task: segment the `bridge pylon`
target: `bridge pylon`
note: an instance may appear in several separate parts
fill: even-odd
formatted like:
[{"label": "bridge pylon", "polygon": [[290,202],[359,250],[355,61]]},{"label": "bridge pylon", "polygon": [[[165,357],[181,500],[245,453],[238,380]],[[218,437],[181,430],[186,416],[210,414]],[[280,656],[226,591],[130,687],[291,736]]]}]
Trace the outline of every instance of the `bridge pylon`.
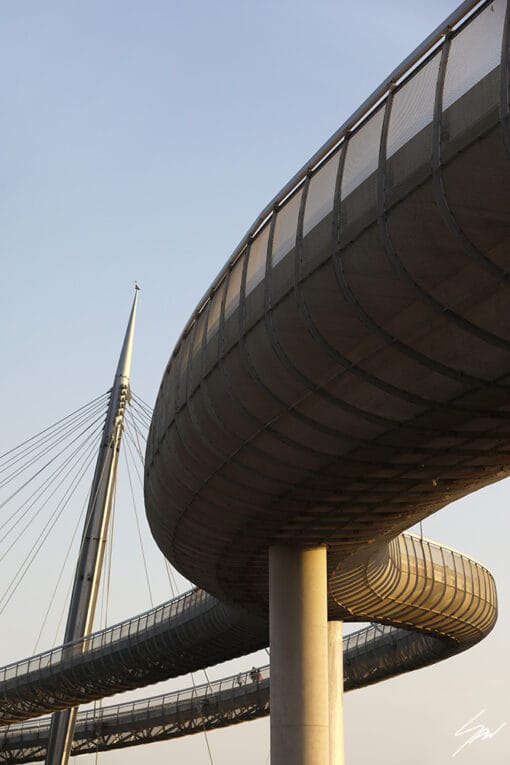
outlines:
[{"label": "bridge pylon", "polygon": [[[124,416],[130,393],[129,381],[138,293],[138,288],[135,284],[135,294],[119,360],[113,383],[89,498],[79,552],[64,639],[66,644],[91,634],[106,546],[107,536],[115,489],[119,451],[123,430]],[[50,729],[45,765],[68,765],[78,706],[53,713]],[[86,641],[79,650],[86,650]],[[76,647],[68,647],[72,652]]]}]

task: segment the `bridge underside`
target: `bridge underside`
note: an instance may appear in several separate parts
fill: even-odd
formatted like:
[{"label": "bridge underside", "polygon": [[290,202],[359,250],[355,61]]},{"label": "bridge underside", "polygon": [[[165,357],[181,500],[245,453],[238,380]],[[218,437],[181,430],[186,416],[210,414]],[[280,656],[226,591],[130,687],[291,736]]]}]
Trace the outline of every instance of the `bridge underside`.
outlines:
[{"label": "bridge underside", "polygon": [[[146,501],[151,528],[164,554],[189,578],[219,597],[267,613],[267,550],[270,545],[328,546],[330,570],[350,564],[352,557],[388,539],[452,501],[507,475],[510,467],[510,315],[507,309],[510,260],[510,164],[499,114],[500,79],[497,67],[388,159],[377,144],[377,168],[343,199],[338,195],[350,171],[349,147],[360,131],[337,150],[334,208],[305,234],[306,196],[313,195],[312,180],[295,195],[296,241],[276,263],[275,253],[286,207],[236,262],[175,350],[161,384],[149,439],[146,464]],[[388,130],[383,105],[364,130]],[[260,260],[266,276],[251,288],[248,281]],[[225,308],[235,287],[239,294],[230,313]]]},{"label": "bridge underside", "polygon": [[[383,99],[374,99],[372,112],[334,137],[318,160],[295,177],[258,219],[197,308],[173,352],[159,390],[146,452],[145,499],[151,530],[163,553],[184,575],[221,600],[234,603],[265,619],[271,613],[272,698],[271,753],[273,763],[331,761],[331,711],[336,703],[329,684],[332,675],[328,620],[375,614],[371,596],[347,604],[349,590],[373,564],[375,581],[388,546],[406,529],[447,504],[510,474],[510,320],[507,312],[510,260],[509,14],[505,0],[485,4],[455,31],[447,30],[441,44],[397,85],[391,82]],[[420,610],[407,603],[402,612],[428,630],[436,621],[434,610],[445,594],[441,586],[424,594]],[[389,582],[384,595],[402,605],[399,575]],[[451,614],[463,622],[462,605],[453,598]],[[324,608],[325,590],[335,607]]]}]

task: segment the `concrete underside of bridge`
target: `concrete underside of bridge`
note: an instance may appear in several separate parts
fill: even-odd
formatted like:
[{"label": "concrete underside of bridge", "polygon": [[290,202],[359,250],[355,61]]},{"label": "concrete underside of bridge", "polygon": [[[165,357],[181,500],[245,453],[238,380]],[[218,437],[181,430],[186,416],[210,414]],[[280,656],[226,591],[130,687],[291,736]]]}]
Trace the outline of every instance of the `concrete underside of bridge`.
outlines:
[{"label": "concrete underside of bridge", "polygon": [[[377,134],[374,169],[353,186],[343,182],[353,171],[349,146],[356,146],[356,134],[345,139],[336,151],[335,191],[332,206],[313,226],[303,227],[312,180],[307,177],[210,292],[172,354],[160,388],[147,449],[145,490],[148,519],[161,550],[187,577],[218,597],[270,618],[274,664],[272,679],[277,706],[272,708],[272,763],[328,762],[327,706],[327,653],[326,618],[310,639],[304,622],[316,623],[313,608],[304,614],[308,583],[294,571],[292,557],[327,549],[329,619],[343,618],[334,611],[345,602],[346,590],[332,583],[352,581],[356,570],[405,529],[454,500],[510,474],[510,314],[507,309],[510,261],[510,181],[508,89],[497,66],[442,110],[449,39],[435,60],[437,81],[431,120],[391,154],[387,147],[394,93],[367,120],[366,135]],[[296,223],[291,246],[282,252],[279,244],[293,205]],[[297,641],[288,652],[281,641],[286,622]],[[317,702],[318,717],[306,717],[307,696]],[[293,682],[300,705],[293,714],[288,694]],[[309,665],[319,684],[305,689]],[[280,673],[286,674],[288,688],[281,688]],[[295,598],[284,594],[299,584]],[[350,616],[360,617],[359,603]]]},{"label": "concrete underside of bridge", "polygon": [[[176,348],[162,381],[147,449],[146,499],[149,522],[161,550],[186,576],[218,597],[268,613],[268,550],[271,545],[328,546],[328,569],[349,565],[362,553],[461,496],[506,476],[510,467],[510,315],[507,308],[510,260],[510,168],[496,106],[444,148],[441,178],[451,218],[461,233],[453,235],[430,165],[431,125],[422,131],[389,162],[387,177],[400,178],[399,162],[412,168],[401,183],[386,188],[382,221],[378,211],[378,172],[371,176],[342,203],[338,212],[338,242],[333,240],[334,220],[330,213],[270,273],[202,347],[193,363],[182,358],[186,340]],[[491,104],[497,93],[497,76],[489,76],[475,96]]]}]

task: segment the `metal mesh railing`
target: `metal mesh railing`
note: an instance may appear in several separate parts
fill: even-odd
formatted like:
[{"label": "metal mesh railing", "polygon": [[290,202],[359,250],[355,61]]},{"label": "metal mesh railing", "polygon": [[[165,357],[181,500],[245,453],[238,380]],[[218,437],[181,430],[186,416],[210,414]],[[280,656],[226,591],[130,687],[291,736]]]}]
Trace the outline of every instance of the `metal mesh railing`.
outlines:
[{"label": "metal mesh railing", "polygon": [[203,591],[196,589],[145,613],[83,639],[5,667],[0,674],[0,720],[7,723],[92,700],[182,674],[262,647],[267,644],[267,625],[238,609],[221,603]]},{"label": "metal mesh railing", "polygon": [[487,569],[470,557],[434,542],[409,533],[398,535],[387,547],[376,550],[369,559],[344,573],[340,567],[331,578],[329,584],[331,596],[346,613],[355,614],[358,618],[423,629],[431,634],[445,636],[453,645],[470,644],[482,638],[494,625],[497,614],[497,597],[493,577]]},{"label": "metal mesh railing", "polygon": [[[239,609],[227,606],[200,590],[194,590],[164,605],[87,638],[4,668],[0,674],[4,679],[0,687],[0,719],[7,723],[98,698],[186,672],[264,647],[268,641],[267,622],[254,619]],[[494,625],[497,609],[495,588],[490,574],[478,563],[461,554],[406,533],[377,550],[362,563],[345,572],[337,571],[330,578],[330,618],[376,621],[396,627],[407,627],[427,634],[402,645],[411,646],[414,658],[394,651],[395,631],[375,628],[348,637],[344,645],[347,657],[356,656],[353,684],[377,681],[382,675],[372,678],[374,660],[385,678],[399,672],[408,664],[420,666],[442,653],[453,653],[481,639]],[[370,647],[372,665],[360,662]]]},{"label": "metal mesh railing", "polygon": [[[269,665],[241,672],[221,680],[157,696],[100,709],[79,712],[72,751],[73,755],[102,751],[173,738],[196,732],[218,728],[266,715],[270,712],[269,690],[270,686]],[[429,636],[414,634],[396,628],[373,626],[344,637],[343,643],[344,661],[344,685],[346,692],[421,666],[443,657],[445,648],[442,642]],[[15,764],[36,761],[45,758],[50,721],[47,717],[38,721],[12,725],[0,733],[0,762]]]},{"label": "metal mesh railing", "polygon": [[21,661],[12,663],[0,669],[0,683],[4,683],[15,678],[32,674],[59,665],[64,661],[71,661],[86,652],[89,658],[94,652],[102,651],[113,643],[128,639],[132,640],[159,626],[167,624],[171,620],[174,625],[179,624],[179,618],[185,619],[191,612],[195,615],[201,611],[201,606],[205,611],[213,599],[202,590],[196,588],[155,608],[115,625],[92,634],[86,637],[38,654]]}]

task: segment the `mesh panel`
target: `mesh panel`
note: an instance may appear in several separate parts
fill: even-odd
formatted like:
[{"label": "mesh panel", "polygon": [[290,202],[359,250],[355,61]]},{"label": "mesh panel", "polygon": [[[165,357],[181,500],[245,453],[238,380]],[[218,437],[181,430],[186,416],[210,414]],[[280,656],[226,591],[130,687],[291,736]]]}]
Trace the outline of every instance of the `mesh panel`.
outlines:
[{"label": "mesh panel", "polygon": [[241,285],[244,257],[244,255],[238,259],[230,274],[227,291],[225,306],[225,318],[228,318],[239,305],[239,296]]},{"label": "mesh panel", "polygon": [[443,100],[443,110],[447,108],[496,67],[500,64],[502,36],[506,3],[502,0],[496,0],[469,24],[452,40],[447,67]]},{"label": "mesh panel", "polygon": [[303,227],[303,234],[304,236],[322,220],[326,215],[332,211],[334,204],[334,194],[340,154],[338,150],[312,177],[309,184],[305,208]]},{"label": "mesh panel", "polygon": [[437,54],[422,68],[401,88],[395,93],[392,106],[387,143],[387,156],[390,157],[433,120],[435,94],[436,84],[441,54]]},{"label": "mesh panel", "polygon": [[188,364],[191,346],[191,333],[183,340],[183,348],[181,354],[181,361],[179,373],[179,398],[182,402],[186,394],[186,383],[188,367]]},{"label": "mesh panel", "polygon": [[341,199],[345,198],[358,186],[377,169],[378,165],[380,138],[384,112],[382,108],[377,111],[363,127],[349,139],[341,189]]},{"label": "mesh panel", "polygon": [[201,370],[201,356],[202,340],[206,323],[207,309],[203,309],[198,318],[194,329],[191,334],[192,338],[192,344],[191,355],[192,357],[190,378],[188,384],[190,388],[189,393],[198,382]]},{"label": "mesh panel", "polygon": [[273,267],[295,246],[297,225],[299,209],[302,194],[302,189],[291,198],[277,214],[273,241],[272,256],[272,265]]},{"label": "mesh panel", "polygon": [[223,289],[225,283],[224,280],[212,298],[212,302],[209,315],[207,330],[207,338],[208,342],[218,329]]},{"label": "mesh panel", "polygon": [[193,343],[192,352],[193,356],[200,351],[205,321],[206,310],[204,309],[201,313],[197,321],[197,325],[194,331]]},{"label": "mesh panel", "polygon": [[456,575],[456,582],[458,588],[465,589],[466,584],[465,579],[464,568],[462,558],[454,555],[453,561],[454,559],[454,564]]},{"label": "mesh panel", "polygon": [[453,586],[455,586],[456,581],[455,564],[452,552],[447,549],[443,549],[443,554],[445,569],[445,574],[447,583]]},{"label": "mesh panel", "polygon": [[247,268],[246,285],[246,296],[264,279],[266,261],[269,230],[269,222],[258,235],[250,247],[248,264]]}]

